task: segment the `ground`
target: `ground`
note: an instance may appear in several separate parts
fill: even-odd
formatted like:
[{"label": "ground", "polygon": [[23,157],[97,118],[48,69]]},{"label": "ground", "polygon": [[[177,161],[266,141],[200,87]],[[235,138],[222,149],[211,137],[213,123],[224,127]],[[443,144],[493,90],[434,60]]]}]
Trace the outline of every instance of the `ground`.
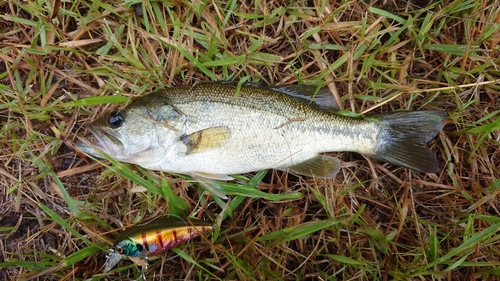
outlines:
[{"label": "ground", "polygon": [[[499,192],[500,188],[500,93],[499,78],[500,7],[498,1],[242,1],[44,1],[0,1],[0,246],[0,280],[132,280],[138,278],[141,268],[125,258],[110,273],[102,274],[106,251],[114,243],[110,235],[113,230],[167,214],[190,215],[216,222],[215,231],[151,259],[145,273],[148,280],[207,279],[264,280],[500,280]],[[112,108],[123,105],[132,97],[144,95],[159,88],[218,80],[259,83],[263,85],[307,84],[326,87],[343,110],[365,115],[402,109],[440,109],[449,114],[442,132],[428,144],[440,162],[439,172],[424,174],[377,161],[350,152],[330,153],[341,158],[343,169],[333,180],[300,177],[272,170],[246,175],[226,186],[237,191],[226,200],[210,197],[194,182],[182,176],[144,170],[137,166],[106,161],[96,162],[75,150],[74,141],[89,135],[84,126]]]}]

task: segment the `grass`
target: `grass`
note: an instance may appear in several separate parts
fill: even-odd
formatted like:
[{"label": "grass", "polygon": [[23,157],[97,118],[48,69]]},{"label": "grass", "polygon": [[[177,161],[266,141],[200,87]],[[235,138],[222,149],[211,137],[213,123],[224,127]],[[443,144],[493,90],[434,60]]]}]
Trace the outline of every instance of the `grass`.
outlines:
[{"label": "grass", "polygon": [[[108,274],[101,274],[106,252],[112,242],[107,235],[114,229],[166,214],[193,215],[215,220],[217,227],[214,233],[151,259],[146,274],[149,280],[181,279],[296,280],[500,280],[500,224],[499,213],[500,168],[499,62],[500,23],[498,1],[289,1],[157,1],[6,1],[0,2],[0,249],[0,280],[117,280],[137,278],[141,269],[126,259]],[[444,131],[429,144],[442,165],[437,174],[423,174],[373,161],[353,153],[338,153],[344,168],[334,180],[314,180],[270,170],[242,176],[241,180],[221,185],[230,198],[226,201],[210,197],[188,178],[151,171],[109,159],[101,162],[88,161],[74,150],[74,140],[87,135],[83,126],[113,107],[157,88],[219,80],[258,82],[273,85],[302,83],[327,87],[345,112],[368,114],[403,109],[443,109],[449,113]]]}]

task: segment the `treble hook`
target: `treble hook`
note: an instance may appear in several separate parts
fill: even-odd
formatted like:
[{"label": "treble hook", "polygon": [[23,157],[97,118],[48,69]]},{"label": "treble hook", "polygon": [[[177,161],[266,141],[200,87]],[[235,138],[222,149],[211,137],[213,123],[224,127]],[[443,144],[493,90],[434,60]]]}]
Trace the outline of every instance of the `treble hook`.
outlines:
[{"label": "treble hook", "polygon": [[141,269],[141,273],[138,279],[134,280],[137,281],[141,281],[139,280],[147,281],[145,273],[145,271],[147,268],[147,266],[142,266]]},{"label": "treble hook", "polygon": [[139,280],[147,281],[146,275],[145,272],[146,271],[148,266],[147,262],[148,258],[146,256],[143,260],[147,263],[146,264],[145,266],[141,266],[141,273],[138,279],[134,280],[135,281],[141,281]]}]

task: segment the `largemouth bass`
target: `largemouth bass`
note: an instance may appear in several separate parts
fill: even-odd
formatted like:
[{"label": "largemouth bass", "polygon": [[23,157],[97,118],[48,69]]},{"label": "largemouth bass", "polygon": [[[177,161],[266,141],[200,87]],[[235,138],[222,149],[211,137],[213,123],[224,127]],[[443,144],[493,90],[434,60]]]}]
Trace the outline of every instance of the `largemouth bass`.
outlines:
[{"label": "largemouth bass", "polygon": [[87,129],[98,139],[93,146],[82,143],[76,144],[80,150],[96,157],[101,157],[101,151],[120,161],[137,164],[147,169],[190,175],[197,179],[229,180],[231,174],[239,174],[271,168],[308,176],[333,178],[342,166],[337,158],[320,154],[324,152],[345,151],[358,152],[376,159],[422,172],[437,172],[438,163],[433,152],[424,145],[437,135],[443,126],[446,113],[438,110],[404,111],[373,115],[368,118],[353,118],[337,114],[329,105],[306,101],[313,95],[315,87],[295,86],[265,88],[243,85],[239,90],[236,85],[227,83],[203,83],[192,86],[182,86],[159,90],[134,100],[122,110],[114,111],[90,124]]}]

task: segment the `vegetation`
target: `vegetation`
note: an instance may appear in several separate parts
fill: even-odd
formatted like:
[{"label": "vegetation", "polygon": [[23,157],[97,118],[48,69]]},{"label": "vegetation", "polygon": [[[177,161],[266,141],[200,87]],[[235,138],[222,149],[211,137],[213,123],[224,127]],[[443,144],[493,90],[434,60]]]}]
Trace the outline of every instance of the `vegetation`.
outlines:
[{"label": "vegetation", "polygon": [[[500,85],[500,17],[499,1],[454,0],[366,1],[233,1],[183,1],[0,0],[0,223],[0,280],[110,280],[137,279],[141,268],[126,258],[107,274],[102,273],[111,230],[166,214],[191,215],[217,222],[215,232],[148,261],[147,280],[197,279],[274,280],[500,280]],[[242,176],[240,180],[223,185],[231,195],[227,201],[208,196],[197,184],[181,176],[144,170],[137,166],[109,161],[96,162],[74,150],[74,140],[88,136],[84,125],[109,109],[157,88],[219,80],[257,82],[268,85],[301,83],[327,87],[344,110],[366,114],[404,109],[441,109],[449,112],[444,131],[429,144],[442,165],[437,174],[424,174],[371,160],[354,153],[334,153],[342,159],[343,169],[334,180],[319,180],[270,170]]]}]

